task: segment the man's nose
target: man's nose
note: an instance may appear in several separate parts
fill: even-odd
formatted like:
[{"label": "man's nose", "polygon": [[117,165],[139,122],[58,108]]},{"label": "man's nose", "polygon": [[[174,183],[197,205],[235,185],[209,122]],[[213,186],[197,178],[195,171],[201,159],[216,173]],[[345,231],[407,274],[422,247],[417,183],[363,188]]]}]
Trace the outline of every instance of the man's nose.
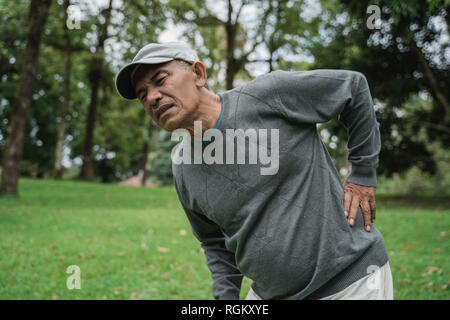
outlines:
[{"label": "man's nose", "polygon": [[162,95],[159,90],[148,90],[147,96],[146,99],[150,106],[152,110],[153,109],[157,106],[159,102],[162,98]]}]

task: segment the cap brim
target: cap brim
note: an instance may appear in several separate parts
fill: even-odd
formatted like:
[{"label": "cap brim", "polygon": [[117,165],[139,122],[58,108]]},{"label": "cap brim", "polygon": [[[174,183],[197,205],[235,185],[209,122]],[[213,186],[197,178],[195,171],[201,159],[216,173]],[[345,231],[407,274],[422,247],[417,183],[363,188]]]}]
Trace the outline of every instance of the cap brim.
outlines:
[{"label": "cap brim", "polygon": [[137,98],[136,89],[133,84],[131,80],[131,74],[133,70],[136,65],[145,64],[149,65],[150,64],[158,64],[174,60],[174,58],[161,57],[155,58],[147,59],[142,60],[133,62],[128,64],[121,69],[116,76],[115,82],[117,91],[123,98],[127,99],[132,100]]}]

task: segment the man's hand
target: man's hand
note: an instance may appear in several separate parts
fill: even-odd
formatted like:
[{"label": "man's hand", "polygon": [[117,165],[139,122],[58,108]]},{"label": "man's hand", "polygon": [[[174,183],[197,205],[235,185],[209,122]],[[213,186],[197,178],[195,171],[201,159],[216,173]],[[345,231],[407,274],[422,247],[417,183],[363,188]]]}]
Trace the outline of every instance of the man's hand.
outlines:
[{"label": "man's hand", "polygon": [[358,211],[358,207],[361,206],[363,214],[365,229],[366,231],[370,232],[371,225],[374,221],[376,216],[375,187],[369,187],[346,182],[343,184],[344,190],[344,212],[348,220],[350,226],[353,226]]}]

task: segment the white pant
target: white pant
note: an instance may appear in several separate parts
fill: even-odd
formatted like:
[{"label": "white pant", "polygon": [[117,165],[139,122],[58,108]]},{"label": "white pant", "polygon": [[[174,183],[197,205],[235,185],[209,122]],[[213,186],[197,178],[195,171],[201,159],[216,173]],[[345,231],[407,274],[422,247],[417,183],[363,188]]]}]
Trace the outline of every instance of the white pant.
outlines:
[{"label": "white pant", "polygon": [[[393,300],[393,284],[391,271],[389,263],[388,261],[385,265],[380,268],[375,268],[368,270],[369,274],[366,276],[355,282],[343,290],[337,293],[321,299],[319,300]],[[245,299],[247,300],[261,300],[261,299],[251,288]]]}]

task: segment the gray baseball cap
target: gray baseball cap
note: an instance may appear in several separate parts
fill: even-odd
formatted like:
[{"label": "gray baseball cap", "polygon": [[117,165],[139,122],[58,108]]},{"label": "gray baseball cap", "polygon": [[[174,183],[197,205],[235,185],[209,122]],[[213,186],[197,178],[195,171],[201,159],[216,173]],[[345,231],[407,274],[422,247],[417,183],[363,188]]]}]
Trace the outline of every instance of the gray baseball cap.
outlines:
[{"label": "gray baseball cap", "polygon": [[126,65],[117,73],[115,81],[117,90],[121,96],[129,100],[136,99],[135,85],[133,82],[133,77],[140,64],[158,64],[177,59],[183,60],[187,62],[192,63],[199,60],[199,59],[196,53],[188,44],[181,42],[167,42],[165,43],[151,43],[145,46],[141,49],[139,51],[131,62]]}]

